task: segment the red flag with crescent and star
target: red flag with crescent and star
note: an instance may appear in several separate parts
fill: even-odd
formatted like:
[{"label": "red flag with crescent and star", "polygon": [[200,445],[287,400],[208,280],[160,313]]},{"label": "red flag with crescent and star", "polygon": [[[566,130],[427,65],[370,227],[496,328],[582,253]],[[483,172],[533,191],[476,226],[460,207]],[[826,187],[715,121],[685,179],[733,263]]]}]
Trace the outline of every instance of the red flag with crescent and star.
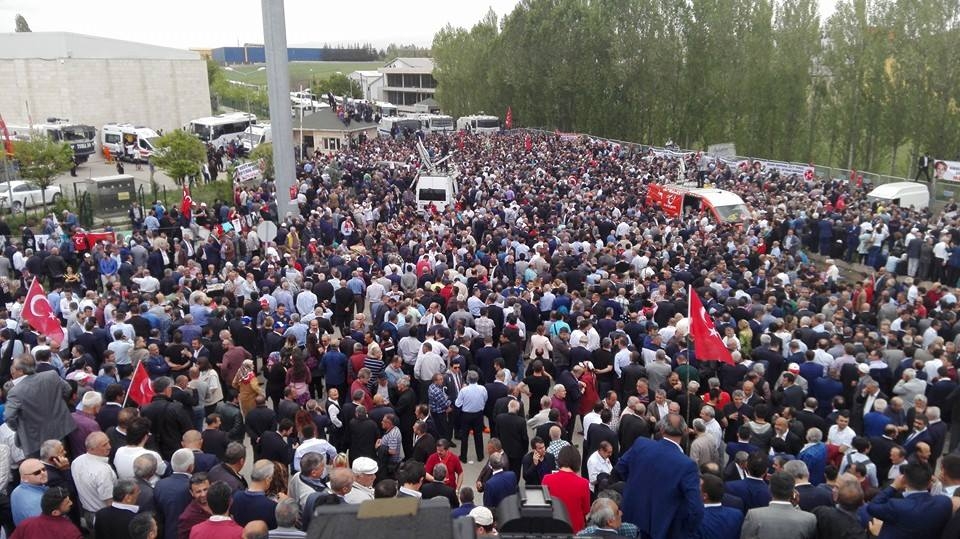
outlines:
[{"label": "red flag with crescent and star", "polygon": [[50,339],[62,344],[64,337],[64,333],[60,321],[56,316],[38,280],[34,278],[27,294],[21,314],[23,319],[28,322],[30,326]]},{"label": "red flag with crescent and star", "polygon": [[127,398],[142,406],[151,402],[155,394],[152,386],[152,382],[144,366],[144,362],[139,362],[135,371],[127,393]]},{"label": "red flag with crescent and star", "polygon": [[183,187],[183,200],[181,204],[180,210],[182,214],[188,217],[192,215],[192,207],[193,201],[191,197],[190,192],[189,184],[185,180]]},{"label": "red flag with crescent and star", "polygon": [[703,360],[716,360],[733,365],[734,363],[730,352],[725,345],[711,318],[707,313],[698,295],[691,286],[689,290],[689,310],[688,315],[690,323],[690,334],[695,344],[697,357]]}]

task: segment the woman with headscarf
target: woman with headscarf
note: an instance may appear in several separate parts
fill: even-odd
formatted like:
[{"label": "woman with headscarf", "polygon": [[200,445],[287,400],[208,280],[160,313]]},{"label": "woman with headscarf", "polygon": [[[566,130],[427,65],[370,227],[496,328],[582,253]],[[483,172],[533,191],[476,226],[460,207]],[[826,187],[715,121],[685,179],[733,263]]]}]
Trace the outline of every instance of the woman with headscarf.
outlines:
[{"label": "woman with headscarf", "polygon": [[254,371],[254,365],[251,359],[244,360],[232,383],[233,387],[238,390],[240,406],[244,416],[256,406],[255,400],[261,393],[259,382]]}]

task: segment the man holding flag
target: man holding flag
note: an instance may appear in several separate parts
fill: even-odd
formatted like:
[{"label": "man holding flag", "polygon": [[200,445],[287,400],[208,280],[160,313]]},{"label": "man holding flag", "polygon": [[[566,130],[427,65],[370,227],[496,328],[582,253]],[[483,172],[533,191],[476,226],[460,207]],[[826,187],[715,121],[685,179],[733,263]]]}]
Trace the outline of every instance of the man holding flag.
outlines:
[{"label": "man holding flag", "polygon": [[689,307],[688,314],[690,334],[695,346],[696,357],[702,361],[717,360],[732,365],[734,364],[731,354],[725,345],[711,318],[707,313],[696,291],[690,285],[689,290]]}]

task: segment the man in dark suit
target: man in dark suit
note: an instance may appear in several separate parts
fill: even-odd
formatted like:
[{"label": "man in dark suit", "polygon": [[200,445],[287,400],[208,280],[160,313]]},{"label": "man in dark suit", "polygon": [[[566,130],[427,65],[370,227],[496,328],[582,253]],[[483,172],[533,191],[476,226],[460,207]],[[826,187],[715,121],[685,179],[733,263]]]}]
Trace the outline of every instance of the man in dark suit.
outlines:
[{"label": "man in dark suit", "polygon": [[758,507],[766,507],[771,499],[769,488],[763,478],[767,471],[768,463],[768,457],[760,451],[749,456],[746,467],[746,477],[741,480],[731,481],[726,484],[726,491],[742,499],[746,511]]},{"label": "man in dark suit", "polygon": [[461,505],[454,489],[448,485],[444,483],[447,473],[446,467],[442,462],[434,466],[432,472],[433,481],[425,480],[420,487],[420,491],[423,499],[429,499],[439,497],[443,497],[448,500],[452,509],[458,508]]},{"label": "man in dark suit", "polygon": [[181,447],[182,435],[193,428],[192,414],[179,402],[172,400],[173,382],[169,377],[160,377],[153,381],[153,387],[155,395],[150,403],[142,408],[141,415],[151,420],[151,432],[159,447],[159,452],[165,460],[169,460],[174,452]]},{"label": "man in dark suit", "polygon": [[534,436],[546,440],[550,440],[549,432],[553,426],[560,426],[559,421],[559,411],[555,409],[551,409],[548,413],[548,417],[549,421],[537,427],[534,432]]},{"label": "man in dark suit", "polygon": [[610,459],[611,464],[615,466],[620,453],[619,438],[614,430],[609,426],[612,419],[612,414],[609,409],[603,408],[600,413],[600,423],[591,424],[586,435],[587,442],[586,446],[584,462],[582,467],[583,473],[586,473],[586,459],[600,448],[600,444],[604,441],[609,442],[613,449]]},{"label": "man in dark suit", "polygon": [[928,444],[929,443],[932,451],[931,462],[931,466],[936,466],[936,462],[943,453],[943,450],[946,443],[946,438],[949,428],[946,422],[941,420],[941,412],[940,408],[933,406],[927,406],[926,415],[929,421],[927,429],[929,436]]},{"label": "man in dark suit", "polygon": [[814,486],[810,482],[810,474],[806,464],[800,460],[793,460],[783,464],[783,471],[788,473],[795,479],[795,490],[797,491],[799,498],[798,506],[804,511],[810,512],[813,508],[821,506],[833,506],[833,498],[828,490]]},{"label": "man in dark suit", "polygon": [[878,480],[881,486],[887,481],[888,475],[892,464],[890,456],[891,449],[898,446],[896,439],[898,433],[896,425],[886,425],[883,436],[870,437],[870,449],[868,453],[869,459],[876,465]]},{"label": "man in dark suit", "polygon": [[816,414],[816,410],[818,406],[817,399],[810,397],[805,400],[803,409],[796,412],[796,418],[802,423],[805,432],[811,428],[819,428],[824,438],[828,435],[829,426],[823,418]]},{"label": "man in dark suit", "polygon": [[520,402],[512,401],[507,404],[507,413],[502,413],[495,417],[500,441],[511,470],[519,479],[522,469],[522,460],[529,444],[528,430],[520,408]]},{"label": "man in dark suit", "polygon": [[517,489],[518,479],[514,472],[503,469],[503,460],[499,454],[492,454],[488,459],[488,464],[492,471],[492,475],[486,482],[484,486],[483,499],[484,505],[494,511],[504,498],[517,493]]},{"label": "man in dark suit", "polygon": [[817,539],[864,539],[868,538],[868,533],[860,522],[858,513],[864,502],[864,494],[860,485],[850,482],[841,482],[837,489],[837,506],[818,506],[811,511],[817,518]]},{"label": "man in dark suit", "polygon": [[700,489],[699,473],[695,463],[684,454],[680,445],[688,429],[681,415],[669,414],[661,424],[662,440],[656,441],[638,438],[628,452],[621,456],[615,469],[626,483],[622,507],[624,520],[637,525],[642,536],[673,538],[690,537],[700,528],[703,517],[703,504]]},{"label": "man in dark suit", "polygon": [[422,421],[417,421],[413,426],[414,436],[412,450],[409,456],[408,460],[413,460],[425,464],[428,457],[435,452],[437,440],[433,435],[426,431],[426,424]]},{"label": "man in dark suit", "polygon": [[269,430],[262,433],[259,440],[259,458],[281,463],[288,465],[292,464],[295,451],[293,447],[288,440],[294,434],[294,424],[290,419],[284,418],[280,422],[276,430]]},{"label": "man in dark suit", "polygon": [[97,415],[96,420],[102,431],[107,431],[110,427],[118,425],[118,416],[123,407],[122,404],[125,397],[125,389],[119,384],[110,384],[106,389],[104,393],[104,403]]},{"label": "man in dark suit", "polygon": [[[914,539],[922,537],[939,537],[952,515],[952,503],[949,497],[929,494],[928,490],[932,481],[932,471],[928,466],[908,464],[900,468],[902,474],[889,486],[880,491],[867,506],[866,511],[869,516],[884,521],[879,539]],[[896,497],[900,493],[907,493],[902,497]]]},{"label": "man in dark suit", "polygon": [[556,464],[555,457],[550,453],[546,451],[546,445],[543,439],[535,436],[531,441],[530,445],[532,450],[523,457],[522,466],[522,473],[526,487],[541,485],[544,477],[553,472],[556,468]]},{"label": "man in dark suit", "polygon": [[627,412],[622,415],[618,425],[618,436],[620,449],[624,452],[628,450],[636,439],[641,437],[648,438],[650,435],[650,424],[644,416],[645,408],[636,397],[630,397],[627,402]]},{"label": "man in dark suit", "polygon": [[169,476],[160,480],[156,485],[154,491],[154,500],[158,515],[158,520],[162,526],[162,538],[167,539],[177,539],[177,520],[192,500],[190,492],[190,479],[194,466],[194,460],[192,451],[188,449],[180,449],[175,452],[171,459],[171,466],[173,473]]},{"label": "man in dark suit", "polygon": [[796,377],[792,372],[787,372],[780,378],[784,381],[780,388],[775,391],[774,398],[775,402],[781,407],[791,407],[798,409],[803,406],[805,397],[804,391],[800,386],[796,384]]},{"label": "man in dark suit", "polygon": [[484,414],[487,418],[492,436],[497,436],[497,427],[494,415],[494,406],[497,400],[509,394],[509,389],[503,381],[503,374],[498,373],[497,378],[494,382],[485,384],[487,395],[487,399],[484,408]]},{"label": "man in dark suit", "polygon": [[741,526],[744,518],[744,513],[740,510],[720,505],[724,495],[724,484],[720,478],[711,474],[703,474],[702,479],[701,489],[705,503],[704,516],[700,528],[700,537],[716,539],[739,539]]},{"label": "man in dark suit", "polygon": [[350,445],[349,456],[351,464],[357,458],[362,456],[377,460],[376,442],[380,437],[380,428],[373,419],[368,418],[366,410],[361,406],[356,409],[356,417],[350,424]]},{"label": "man in dark suit", "polygon": [[790,430],[788,421],[783,417],[778,417],[774,423],[774,435],[770,441],[770,447],[777,453],[784,453],[795,456],[799,453],[804,444],[802,439],[796,434]]},{"label": "man in dark suit", "polygon": [[96,512],[94,532],[97,537],[112,537],[121,538],[130,537],[129,528],[130,521],[136,516],[137,500],[140,492],[136,481],[129,479],[118,480],[113,489],[112,504]]}]

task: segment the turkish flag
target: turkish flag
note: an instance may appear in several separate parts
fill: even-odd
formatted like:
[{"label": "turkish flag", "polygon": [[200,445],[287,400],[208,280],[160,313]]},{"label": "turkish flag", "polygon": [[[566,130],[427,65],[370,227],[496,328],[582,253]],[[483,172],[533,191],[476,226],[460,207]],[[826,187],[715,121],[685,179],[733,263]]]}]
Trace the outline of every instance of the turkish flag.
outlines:
[{"label": "turkish flag", "polygon": [[136,369],[127,392],[127,398],[142,406],[147,404],[151,401],[155,394],[152,386],[152,382],[144,366],[144,364],[141,360]]},{"label": "turkish flag", "polygon": [[690,334],[695,344],[698,358],[704,360],[718,360],[733,365],[734,363],[730,352],[724,344],[711,319],[708,315],[700,299],[691,286],[690,288],[688,317],[690,322]]},{"label": "turkish flag", "polygon": [[508,109],[506,113],[505,123],[505,127],[507,130],[512,129],[513,121],[512,108],[508,106]]},{"label": "turkish flag", "polygon": [[53,312],[52,308],[38,280],[34,278],[26,297],[22,311],[22,318],[30,324],[30,326],[52,340],[62,344],[64,337],[64,332],[59,320]]},{"label": "turkish flag", "polygon": [[9,133],[6,125],[1,115],[0,118],[0,134],[2,134],[4,150],[7,156],[12,157],[14,154],[14,150],[13,145],[10,139]]},{"label": "turkish flag", "polygon": [[180,210],[182,214],[188,217],[192,216],[192,207],[193,201],[191,197],[190,192],[189,185],[184,181],[183,192],[183,200],[181,204]]}]

